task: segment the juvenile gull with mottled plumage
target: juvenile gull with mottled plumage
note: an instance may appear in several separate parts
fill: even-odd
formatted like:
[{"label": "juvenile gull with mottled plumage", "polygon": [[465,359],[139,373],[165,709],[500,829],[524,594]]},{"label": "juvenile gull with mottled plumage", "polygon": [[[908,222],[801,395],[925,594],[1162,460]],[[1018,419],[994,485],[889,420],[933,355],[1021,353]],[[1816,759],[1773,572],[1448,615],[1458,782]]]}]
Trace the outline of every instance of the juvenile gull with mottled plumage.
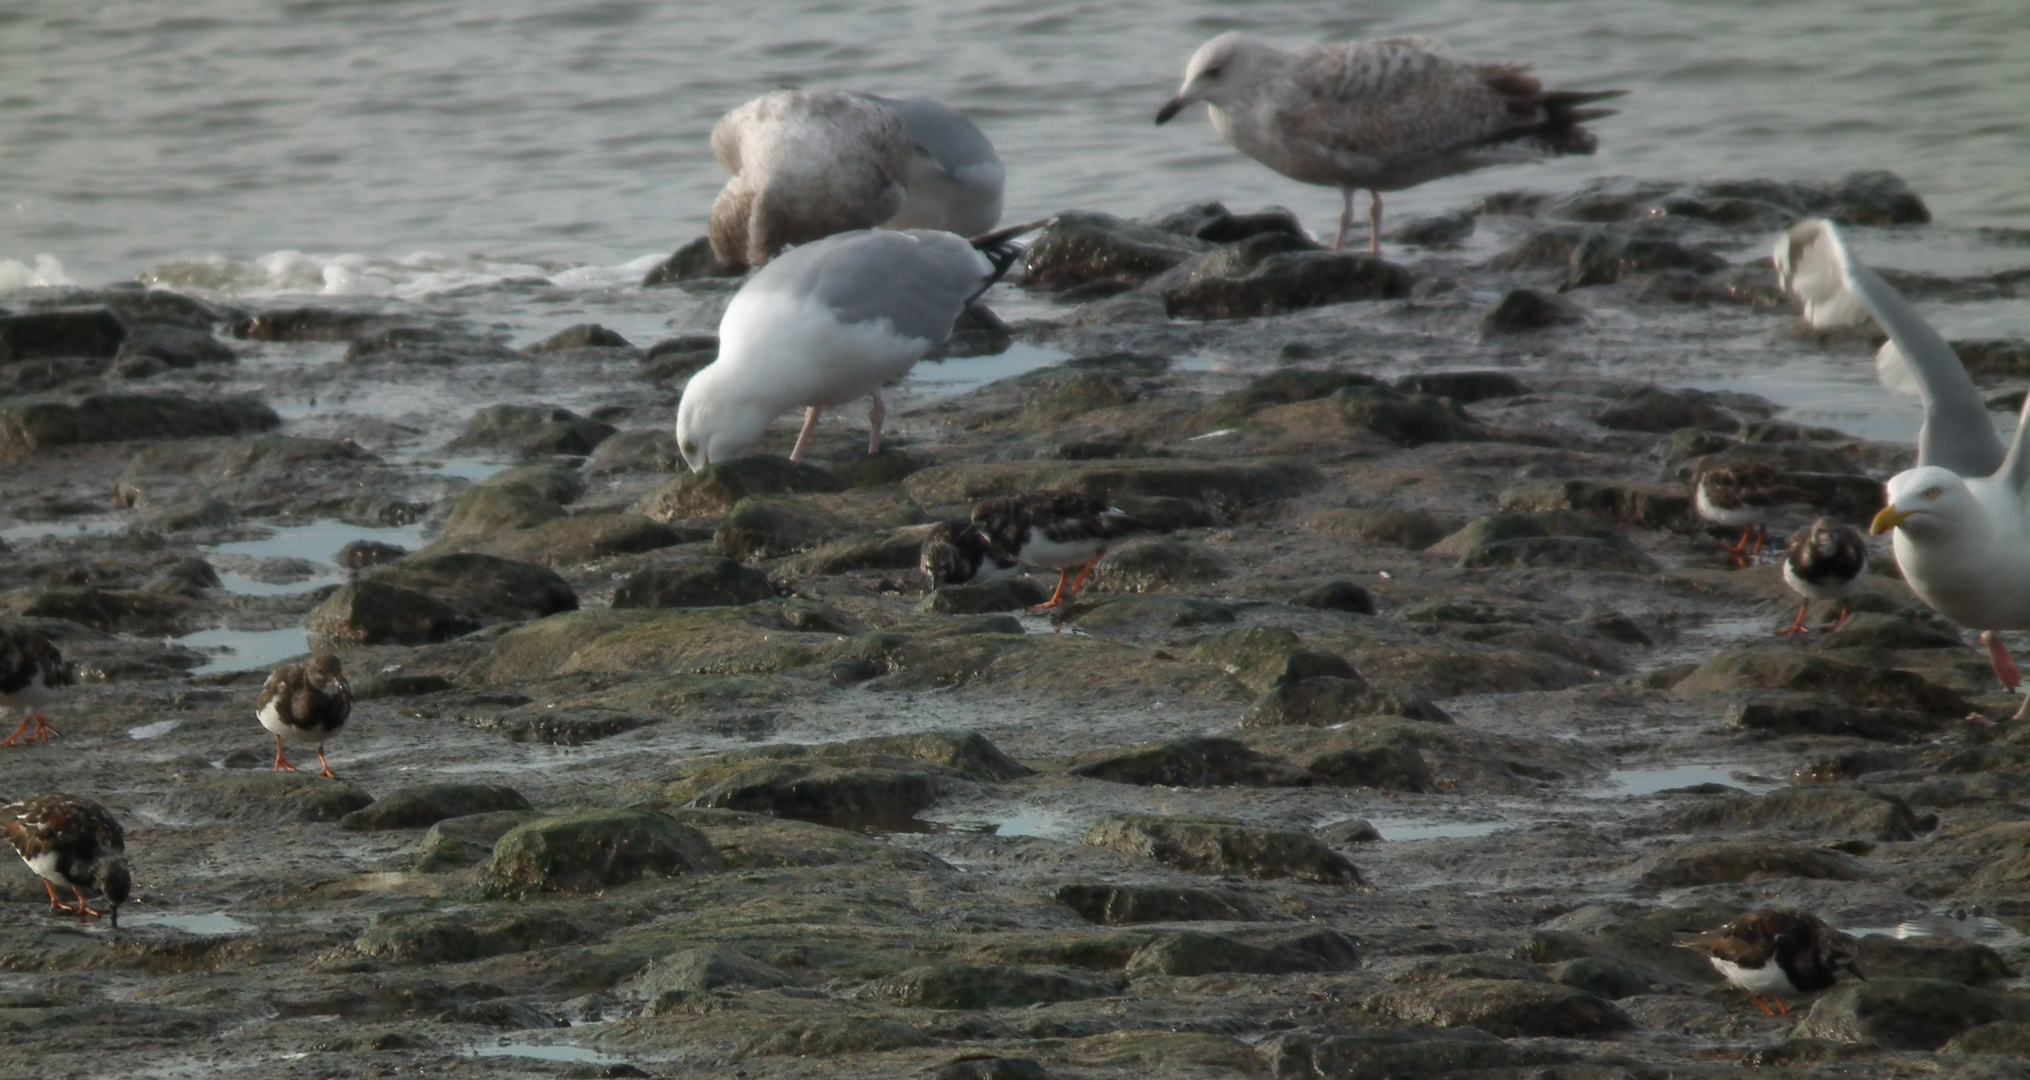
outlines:
[{"label": "juvenile gull with mottled plumage", "polygon": [[903,209],[914,144],[897,111],[863,95],[831,91],[784,90],[762,95],[727,113],[715,126],[710,140],[714,155],[731,176],[711,207],[707,235],[714,257],[735,267],[761,266],[787,246],[807,243],[835,233],[881,225]]},{"label": "juvenile gull with mottled plumage", "polygon": [[1614,112],[1580,107],[1626,91],[1547,91],[1522,63],[1457,63],[1442,55],[1442,44],[1424,38],[1392,38],[1320,45],[1289,53],[1239,33],[1226,33],[1201,46],[1188,63],[1182,88],[1155,116],[1160,126],[1192,102],[1206,101],[1213,127],[1229,144],[1284,175],[1303,182],[1340,187],[1344,204],[1333,248],[1343,247],[1352,223],[1354,191],[1368,189],[1370,255],[1380,256],[1381,191],[1399,191],[1433,179],[1494,165],[1532,161],[1549,156],[1592,153],[1598,140],[1580,124]]}]

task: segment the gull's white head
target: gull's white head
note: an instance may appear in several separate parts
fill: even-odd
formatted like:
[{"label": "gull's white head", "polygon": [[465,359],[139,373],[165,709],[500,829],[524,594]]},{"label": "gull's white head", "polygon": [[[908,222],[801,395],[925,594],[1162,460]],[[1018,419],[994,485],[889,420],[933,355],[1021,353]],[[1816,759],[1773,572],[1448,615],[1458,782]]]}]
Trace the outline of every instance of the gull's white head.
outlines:
[{"label": "gull's white head", "polygon": [[1887,505],[1873,519],[1870,529],[1871,535],[1879,535],[1898,528],[1915,540],[1928,540],[1944,538],[1980,513],[1980,508],[1964,479],[1957,474],[1938,466],[1922,466],[1894,475],[1886,484]]},{"label": "gull's white head", "polygon": [[1270,46],[1237,32],[1228,32],[1208,41],[1197,50],[1187,64],[1184,80],[1179,92],[1161,108],[1156,116],[1157,125],[1165,123],[1188,105],[1202,101],[1218,107],[1234,99],[1250,85],[1248,76],[1261,59],[1275,52]]},{"label": "gull's white head", "polygon": [[748,454],[757,443],[776,414],[756,402],[729,393],[721,384],[716,361],[694,375],[684,390],[678,406],[675,432],[680,451],[687,465],[694,471]]}]

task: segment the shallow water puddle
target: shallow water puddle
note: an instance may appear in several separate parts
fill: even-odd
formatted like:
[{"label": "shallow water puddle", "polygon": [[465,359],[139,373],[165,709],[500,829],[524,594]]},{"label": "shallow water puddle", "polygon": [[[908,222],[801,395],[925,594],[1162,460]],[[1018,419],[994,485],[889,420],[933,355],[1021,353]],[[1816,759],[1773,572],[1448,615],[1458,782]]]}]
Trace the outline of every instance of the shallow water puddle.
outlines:
[{"label": "shallow water puddle", "polygon": [[1710,783],[1720,784],[1753,792],[1767,791],[1783,786],[1780,782],[1747,778],[1739,769],[1726,766],[1689,764],[1653,768],[1616,770],[1609,773],[1603,784],[1580,792],[1581,797],[1598,798],[1635,797],[1654,795],[1664,791]]},{"label": "shallow water puddle", "polygon": [[516,1057],[558,1062],[606,1064],[622,1062],[624,1059],[582,1047],[568,1044],[541,1044],[516,1040],[502,1040],[492,1045],[475,1047],[472,1052],[474,1057]]},{"label": "shallow water puddle", "polygon": [[264,582],[229,572],[220,573],[221,584],[230,592],[242,595],[280,595],[306,592],[342,578],[344,573],[334,560],[339,550],[354,541],[374,541],[413,550],[424,542],[421,524],[385,527],[359,526],[336,520],[321,520],[299,525],[277,527],[266,538],[224,543],[205,549],[208,555],[237,556],[252,558],[299,559],[316,565],[318,572],[291,582]]},{"label": "shallow water puddle", "polygon": [[43,539],[109,535],[123,531],[126,522],[122,518],[93,516],[22,524],[0,529],[0,540],[13,544],[30,543]]},{"label": "shallow water puddle", "polygon": [[1487,836],[1505,829],[1517,827],[1523,823],[1515,820],[1471,822],[1442,822],[1414,819],[1396,819],[1372,818],[1370,822],[1385,842],[1398,842]]},{"label": "shallow water puddle", "polygon": [[128,737],[133,740],[140,741],[158,738],[171,732],[181,725],[182,719],[170,719],[139,726],[128,730]]},{"label": "shallow water puddle", "polygon": [[1071,358],[1071,354],[1058,350],[1044,348],[1017,341],[1004,352],[993,356],[957,358],[917,363],[907,378],[906,385],[930,397],[946,397],[965,393],[991,382],[1021,375]]},{"label": "shallow water puddle", "polygon": [[192,674],[238,672],[271,667],[283,660],[310,652],[305,628],[299,626],[272,630],[251,631],[220,628],[202,631],[174,639],[174,643],[212,655],[206,662],[193,670]]},{"label": "shallow water puddle", "polygon": [[405,463],[436,475],[465,480],[478,484],[499,473],[514,467],[511,463],[497,462],[476,458],[448,457],[445,458],[418,459]]},{"label": "shallow water puddle", "polygon": [[157,926],[202,936],[221,936],[249,932],[258,929],[254,925],[240,921],[223,912],[198,913],[165,912],[122,908],[123,926],[143,927]]},{"label": "shallow water puddle", "polygon": [[1844,931],[1856,937],[1876,935],[1907,939],[1953,936],[1968,941],[2000,948],[2018,946],[2030,938],[2013,927],[1990,916],[1966,916],[1947,913],[1923,916],[1886,927],[1843,927]]}]

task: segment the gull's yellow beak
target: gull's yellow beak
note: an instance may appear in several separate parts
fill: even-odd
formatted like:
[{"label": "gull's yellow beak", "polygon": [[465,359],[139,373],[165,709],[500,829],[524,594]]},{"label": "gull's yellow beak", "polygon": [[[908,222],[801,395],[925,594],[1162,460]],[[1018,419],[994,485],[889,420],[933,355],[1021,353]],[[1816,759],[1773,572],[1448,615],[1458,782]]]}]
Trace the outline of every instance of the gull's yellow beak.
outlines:
[{"label": "gull's yellow beak", "polygon": [[1870,528],[1870,535],[1879,536],[1901,525],[1913,515],[1909,512],[1901,511],[1891,505],[1881,510],[1872,520]]}]

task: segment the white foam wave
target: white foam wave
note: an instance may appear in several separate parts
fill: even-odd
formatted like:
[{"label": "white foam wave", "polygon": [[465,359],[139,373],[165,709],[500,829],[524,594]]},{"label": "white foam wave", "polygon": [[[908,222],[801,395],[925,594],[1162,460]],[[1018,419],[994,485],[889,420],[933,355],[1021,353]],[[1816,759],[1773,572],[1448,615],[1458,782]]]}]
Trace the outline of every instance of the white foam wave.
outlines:
[{"label": "white foam wave", "polygon": [[59,260],[50,253],[38,253],[33,267],[16,260],[0,259],[0,292],[32,287],[73,286],[77,284],[67,273]]},{"label": "white foam wave", "polygon": [[[246,260],[211,256],[156,265],[139,275],[141,281],[156,286],[234,297],[258,298],[291,296],[380,297],[417,300],[508,286],[549,286],[579,291],[632,287],[665,256],[650,254],[613,266],[528,262],[422,252],[395,258],[348,253],[328,254],[282,250]],[[9,264],[0,261],[0,283]]]}]

